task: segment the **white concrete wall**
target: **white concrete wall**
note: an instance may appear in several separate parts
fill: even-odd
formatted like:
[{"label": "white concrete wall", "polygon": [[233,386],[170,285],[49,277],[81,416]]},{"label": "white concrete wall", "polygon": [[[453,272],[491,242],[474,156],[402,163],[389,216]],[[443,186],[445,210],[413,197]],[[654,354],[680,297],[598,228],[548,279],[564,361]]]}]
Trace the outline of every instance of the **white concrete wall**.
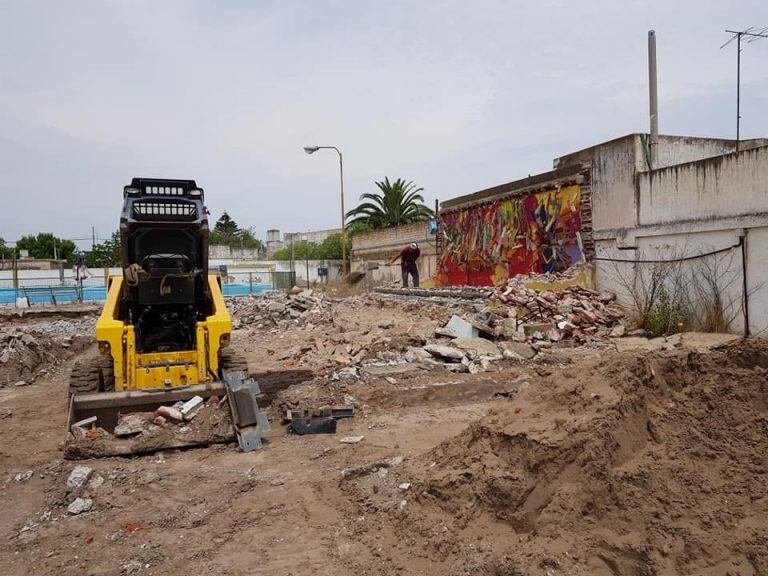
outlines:
[{"label": "white concrete wall", "polygon": [[638,181],[640,204],[639,225],[655,225],[673,222],[699,220],[713,220],[737,216],[749,216],[768,214],[768,146],[735,154],[731,154],[638,174]]},{"label": "white concrete wall", "polygon": [[[631,309],[635,308],[638,299],[642,302],[646,301],[644,291],[650,286],[652,273],[662,274],[669,294],[684,293],[694,317],[702,317],[713,305],[714,292],[705,283],[706,278],[715,276],[722,309],[730,324],[729,331],[743,333],[743,302],[742,257],[738,232],[733,229],[701,232],[642,236],[636,236],[636,250],[617,250],[615,242],[603,240],[596,244],[597,257],[627,260],[671,260],[704,254],[726,248],[734,247],[722,253],[688,261],[667,264],[610,262],[599,259],[596,263],[598,289],[616,292],[621,303]],[[759,317],[765,318],[768,301],[765,280],[768,276],[768,266],[757,261],[758,243],[750,240],[750,252],[747,259],[750,323],[753,333],[766,325]],[[684,328],[697,331],[702,326],[695,323]]]},{"label": "white concrete wall", "polygon": [[[749,303],[750,329],[751,334],[768,334],[768,147],[760,147],[672,166],[652,171],[638,171],[635,177],[638,221],[632,226],[614,226],[622,221],[612,217],[621,206],[609,203],[601,221],[612,226],[595,230],[596,257],[633,260],[672,259],[700,254],[736,245],[739,237],[746,231],[747,292]],[[743,268],[740,248],[721,255],[693,261],[678,266],[678,277],[689,278],[698,269],[715,266],[719,272],[719,282],[728,318],[732,317],[731,329],[735,332],[743,332],[744,292],[742,281]],[[654,265],[617,263],[597,260],[597,280],[599,288],[617,292],[624,303],[631,304],[631,298],[624,288],[621,276],[627,277],[630,272],[641,275],[652,269]],[[700,146],[696,151],[703,154],[718,148]],[[625,189],[613,197],[617,203]],[[601,217],[595,207],[595,220]]]}]

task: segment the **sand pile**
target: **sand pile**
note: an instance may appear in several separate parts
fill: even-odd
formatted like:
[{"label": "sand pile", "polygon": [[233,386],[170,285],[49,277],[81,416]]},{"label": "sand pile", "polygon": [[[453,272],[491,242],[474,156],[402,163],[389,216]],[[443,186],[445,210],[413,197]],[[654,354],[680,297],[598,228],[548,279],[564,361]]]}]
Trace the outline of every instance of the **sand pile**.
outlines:
[{"label": "sand pile", "polygon": [[768,361],[767,342],[740,343],[706,354],[680,351],[660,353],[656,357],[626,354],[596,361],[574,373],[565,368],[538,382],[522,385],[518,395],[502,401],[489,415],[412,465],[411,475],[421,495],[410,517],[413,532],[425,534],[425,526],[437,518],[453,518],[450,533],[460,534],[449,547],[443,537],[438,546],[443,553],[464,554],[468,540],[487,545],[481,561],[473,563],[473,574],[594,574],[617,575],[689,574],[768,574]]}]

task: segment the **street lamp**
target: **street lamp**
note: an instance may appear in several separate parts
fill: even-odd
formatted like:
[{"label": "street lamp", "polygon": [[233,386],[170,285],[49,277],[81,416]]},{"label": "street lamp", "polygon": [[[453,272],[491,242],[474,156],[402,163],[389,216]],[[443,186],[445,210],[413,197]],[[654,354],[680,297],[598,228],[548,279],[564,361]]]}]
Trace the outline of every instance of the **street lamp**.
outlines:
[{"label": "street lamp", "polygon": [[341,211],[341,223],[342,245],[342,275],[346,275],[346,241],[345,220],[344,197],[343,174],[343,159],[342,154],[339,149],[334,146],[304,146],[304,151],[310,155],[322,149],[332,149],[336,151],[339,157],[340,177],[340,189]]}]

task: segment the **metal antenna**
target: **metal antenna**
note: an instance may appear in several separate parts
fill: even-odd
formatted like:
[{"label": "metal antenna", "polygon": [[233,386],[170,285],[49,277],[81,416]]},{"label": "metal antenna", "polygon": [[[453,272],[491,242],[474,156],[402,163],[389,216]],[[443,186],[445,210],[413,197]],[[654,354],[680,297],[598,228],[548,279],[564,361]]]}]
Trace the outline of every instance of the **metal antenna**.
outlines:
[{"label": "metal antenna", "polygon": [[740,133],[740,58],[742,37],[747,37],[746,42],[750,43],[763,38],[768,38],[768,26],[758,30],[754,27],[750,27],[742,31],[725,30],[726,32],[733,35],[728,41],[723,44],[720,48],[724,48],[730,44],[735,38],[737,45],[737,96],[736,119],[736,153],[739,153]]}]

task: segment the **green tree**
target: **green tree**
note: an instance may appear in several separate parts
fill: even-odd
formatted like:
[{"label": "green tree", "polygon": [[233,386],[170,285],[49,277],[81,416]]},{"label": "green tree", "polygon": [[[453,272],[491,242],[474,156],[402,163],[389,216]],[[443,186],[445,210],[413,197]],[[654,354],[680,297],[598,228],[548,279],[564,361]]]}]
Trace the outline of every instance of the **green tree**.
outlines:
[{"label": "green tree", "polygon": [[77,249],[75,243],[69,240],[58,238],[51,233],[39,233],[36,235],[31,235],[23,236],[16,244],[17,250],[28,250],[30,256],[37,259],[54,259],[55,256],[60,260],[64,260],[71,261]]},{"label": "green tree", "polygon": [[261,239],[257,238],[252,228],[245,228],[239,230],[237,241],[235,242],[234,246],[249,249],[255,249],[260,251],[264,250],[264,245]]},{"label": "green tree", "polygon": [[264,244],[256,235],[252,228],[240,228],[232,218],[225,211],[216,223],[209,236],[209,243],[212,245],[224,245],[237,248],[255,249],[261,251],[264,249]]},{"label": "green tree", "polygon": [[315,243],[304,240],[294,241],[292,247],[290,243],[285,247],[276,251],[273,256],[274,260],[291,260],[292,256],[296,260],[310,259],[311,260],[318,259],[318,255],[319,245]]},{"label": "green tree", "polygon": [[342,260],[342,235],[338,233],[328,236],[319,246],[317,251],[318,259],[335,260]]},{"label": "green tree", "polygon": [[418,187],[411,181],[407,182],[401,179],[391,182],[387,178],[382,182],[375,182],[381,193],[366,193],[360,196],[361,203],[355,208],[347,213],[346,217],[352,219],[349,224],[364,223],[375,229],[387,228],[418,221],[428,220],[434,216],[433,210],[423,204],[425,198],[420,194],[424,188]]},{"label": "green tree", "polygon": [[272,257],[276,260],[290,260],[292,253],[295,260],[342,260],[341,233],[329,235],[322,243],[311,242],[304,240],[295,241],[292,248],[289,242],[289,245],[276,251]]},{"label": "green tree", "polygon": [[226,245],[236,238],[240,229],[234,220],[230,217],[226,211],[224,211],[221,217],[217,221],[214,227],[214,232],[221,237]]},{"label": "green tree", "polygon": [[7,246],[6,241],[0,236],[0,260],[10,260],[14,258],[16,253],[14,248]]},{"label": "green tree", "polygon": [[108,240],[93,246],[92,249],[85,254],[85,262],[86,266],[94,268],[99,267],[111,267],[120,265],[120,258],[121,242],[119,232],[115,231]]}]

